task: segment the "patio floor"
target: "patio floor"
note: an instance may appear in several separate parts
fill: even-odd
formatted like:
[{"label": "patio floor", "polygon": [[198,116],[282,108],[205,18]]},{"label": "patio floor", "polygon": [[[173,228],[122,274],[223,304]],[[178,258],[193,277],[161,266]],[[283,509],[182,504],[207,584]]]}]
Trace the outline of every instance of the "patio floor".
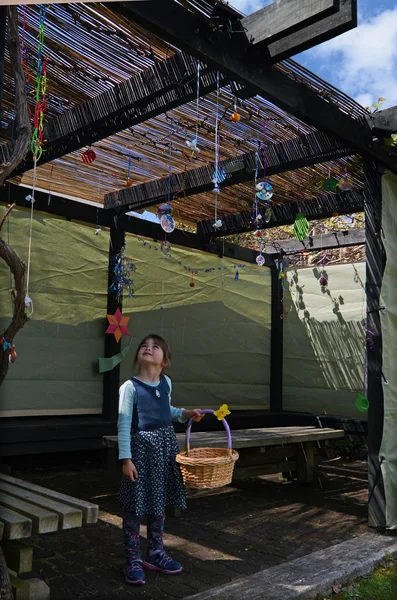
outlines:
[{"label": "patio floor", "polygon": [[[345,463],[335,460],[327,463],[326,472],[318,473],[314,487],[304,487],[294,483],[279,481],[277,476],[270,476],[216,491],[195,493],[190,496],[188,511],[179,518],[167,518],[165,543],[169,553],[183,564],[185,571],[174,577],[148,572],[146,586],[132,587],[123,582],[123,556],[120,506],[118,501],[119,471],[106,471],[96,464],[14,468],[12,474],[23,479],[99,504],[100,514],[98,523],[77,529],[33,537],[35,575],[45,580],[51,588],[51,597],[55,600],[88,599],[96,597],[101,599],[156,598],[170,599],[185,598],[196,593],[330,546],[367,532],[367,479],[365,462]],[[144,547],[146,531],[143,526],[142,533]]]}]

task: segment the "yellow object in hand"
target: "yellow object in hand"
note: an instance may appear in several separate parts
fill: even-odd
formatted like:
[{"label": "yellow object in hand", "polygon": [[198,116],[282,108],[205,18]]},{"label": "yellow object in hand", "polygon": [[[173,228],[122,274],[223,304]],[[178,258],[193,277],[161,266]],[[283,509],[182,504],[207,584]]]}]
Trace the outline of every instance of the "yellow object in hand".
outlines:
[{"label": "yellow object in hand", "polygon": [[231,414],[231,413],[228,408],[228,406],[227,404],[223,404],[217,411],[214,411],[214,415],[216,416],[218,420],[223,420],[227,415]]}]

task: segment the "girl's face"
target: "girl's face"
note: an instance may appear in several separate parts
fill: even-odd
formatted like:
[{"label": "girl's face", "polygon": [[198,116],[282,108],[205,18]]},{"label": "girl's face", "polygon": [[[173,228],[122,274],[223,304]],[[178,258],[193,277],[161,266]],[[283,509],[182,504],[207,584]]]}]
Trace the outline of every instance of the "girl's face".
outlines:
[{"label": "girl's face", "polygon": [[141,365],[154,365],[158,366],[162,368],[166,366],[166,361],[164,361],[164,353],[162,349],[156,341],[151,338],[149,338],[142,344],[138,352],[137,362]]}]

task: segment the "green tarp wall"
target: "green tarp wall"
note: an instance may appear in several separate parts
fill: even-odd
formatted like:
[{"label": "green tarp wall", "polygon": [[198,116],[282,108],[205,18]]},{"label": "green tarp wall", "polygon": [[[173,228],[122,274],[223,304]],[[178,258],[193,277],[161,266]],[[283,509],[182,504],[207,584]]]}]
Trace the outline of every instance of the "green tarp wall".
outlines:
[{"label": "green tarp wall", "polygon": [[354,405],[358,391],[363,391],[364,379],[365,339],[363,324],[366,314],[365,279],[365,263],[330,266],[326,266],[325,270],[328,278],[328,287],[321,288],[319,280],[322,275],[321,268],[308,268],[290,269],[285,279],[284,307],[289,313],[284,320],[283,409],[360,418],[366,418],[366,413],[359,412]]},{"label": "green tarp wall", "polygon": [[[131,351],[121,366],[121,381],[131,376],[134,351],[141,338],[148,333],[157,332],[165,336],[172,345],[174,357],[170,371],[174,384],[173,402],[177,406],[219,406],[220,402],[227,402],[233,408],[269,408],[270,358],[270,270],[246,263],[238,267],[239,279],[235,281],[236,264],[230,259],[174,247],[171,251],[171,257],[165,258],[156,244],[127,235],[126,254],[136,264],[137,270],[134,276],[135,295],[133,299],[125,299],[123,312],[131,317],[129,326],[133,339]],[[35,212],[33,226],[31,271],[29,290],[34,310],[30,321],[15,339],[18,356],[0,390],[0,417],[12,416],[97,413],[102,411],[102,376],[98,371],[98,357],[103,357],[107,289],[108,231],[94,236],[94,228]],[[14,209],[2,231],[22,260],[27,261],[30,218],[28,210]],[[11,315],[10,276],[5,263],[0,262],[0,333],[5,329]],[[190,273],[183,266],[200,270],[195,277],[195,288],[190,287]],[[129,339],[122,341],[122,348]]]}]

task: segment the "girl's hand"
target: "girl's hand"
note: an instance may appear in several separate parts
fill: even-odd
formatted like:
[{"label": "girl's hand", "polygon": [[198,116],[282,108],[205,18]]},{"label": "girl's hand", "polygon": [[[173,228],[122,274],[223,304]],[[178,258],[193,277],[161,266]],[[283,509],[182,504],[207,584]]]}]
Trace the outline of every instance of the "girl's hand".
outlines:
[{"label": "girl's hand", "polygon": [[201,414],[201,409],[193,409],[191,410],[184,410],[183,415],[182,415],[184,419],[188,419],[193,418],[191,419],[195,422],[199,422],[205,415],[206,414]]},{"label": "girl's hand", "polygon": [[132,459],[125,459],[122,466],[122,471],[125,477],[128,479],[133,482],[134,481],[138,478],[138,474],[135,466],[131,460]]}]

